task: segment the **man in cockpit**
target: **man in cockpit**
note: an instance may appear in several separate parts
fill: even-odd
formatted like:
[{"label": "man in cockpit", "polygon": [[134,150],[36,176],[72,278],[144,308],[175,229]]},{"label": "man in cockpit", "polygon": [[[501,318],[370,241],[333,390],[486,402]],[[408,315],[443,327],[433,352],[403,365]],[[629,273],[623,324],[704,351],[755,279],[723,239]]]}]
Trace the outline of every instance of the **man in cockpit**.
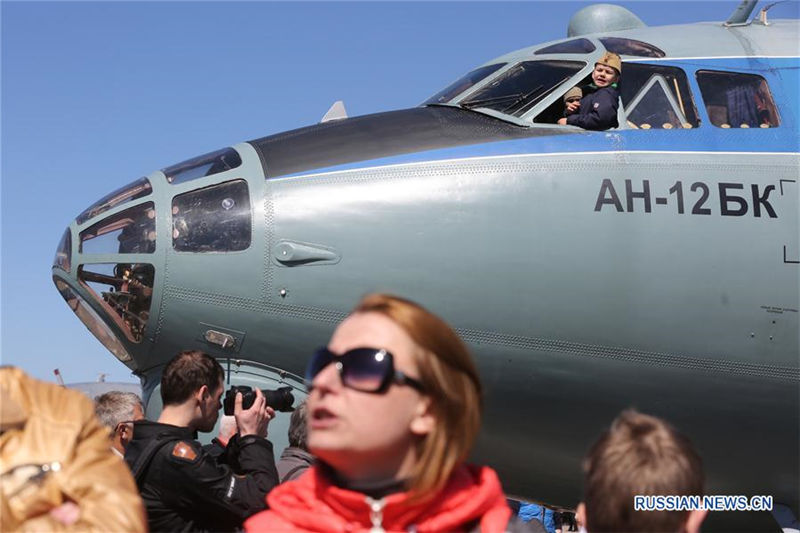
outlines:
[{"label": "man in cockpit", "polygon": [[618,127],[617,114],[619,98],[619,91],[617,86],[621,73],[621,58],[616,54],[607,51],[597,62],[592,73],[592,83],[583,88],[583,97],[577,102],[567,102],[565,112],[566,116],[558,120],[559,125],[573,125],[589,130],[605,130]]}]

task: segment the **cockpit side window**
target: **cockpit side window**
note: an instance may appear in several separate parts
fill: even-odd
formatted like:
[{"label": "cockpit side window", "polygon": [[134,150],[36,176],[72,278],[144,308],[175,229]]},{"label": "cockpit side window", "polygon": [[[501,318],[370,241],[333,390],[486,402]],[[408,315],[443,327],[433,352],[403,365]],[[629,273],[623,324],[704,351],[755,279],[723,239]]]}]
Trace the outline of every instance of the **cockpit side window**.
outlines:
[{"label": "cockpit side window", "polygon": [[468,73],[453,83],[424,102],[423,105],[437,104],[447,102],[451,100],[501,68],[506,63],[497,63],[480,67]]},{"label": "cockpit side window", "polygon": [[155,211],[153,202],[146,202],[130,208],[110,216],[93,225],[80,233],[79,252],[86,254],[111,254],[154,253],[156,245],[156,234]]},{"label": "cockpit side window", "polygon": [[535,51],[533,55],[554,54],[580,54],[593,52],[596,48],[592,42],[584,38],[580,38],[551,45]]},{"label": "cockpit side window", "polygon": [[680,68],[633,63],[624,63],[623,74],[620,90],[623,107],[627,116],[628,126],[632,128],[649,129],[686,129],[695,128],[700,124],[685,73]]},{"label": "cockpit side window", "polygon": [[486,108],[516,116],[522,116],[551,92],[556,89],[587,65],[580,61],[544,60],[522,62],[514,66],[491,83],[459,103],[462,107],[471,108]]},{"label": "cockpit side window", "polygon": [[161,170],[165,175],[168,182],[172,184],[177,184],[219,173],[239,167],[242,162],[241,157],[235,149],[231,148],[227,148],[199,156],[166,168]]},{"label": "cockpit side window", "polygon": [[767,128],[779,126],[780,122],[777,110],[766,80],[761,76],[749,74],[705,70],[697,72],[697,79],[710,121],[715,126],[723,128]]},{"label": "cockpit side window", "polygon": [[250,246],[252,229],[251,210],[247,182],[243,180],[234,180],[175,196],[172,203],[173,237],[173,247],[176,251],[187,252],[228,252],[245,250]]},{"label": "cockpit side window", "polygon": [[644,57],[665,57],[665,52],[653,45],[645,42],[632,39],[616,37],[605,37],[600,39],[600,41],[608,51],[621,55]]}]

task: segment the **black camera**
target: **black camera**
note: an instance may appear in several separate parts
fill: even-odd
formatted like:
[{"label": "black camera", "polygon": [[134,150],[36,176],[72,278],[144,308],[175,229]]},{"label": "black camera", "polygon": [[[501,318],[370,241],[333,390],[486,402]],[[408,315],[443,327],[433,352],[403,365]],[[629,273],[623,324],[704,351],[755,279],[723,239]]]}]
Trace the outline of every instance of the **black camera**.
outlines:
[{"label": "black camera", "polygon": [[[262,389],[261,391],[265,398],[267,406],[272,407],[275,411],[288,412],[293,411],[294,397],[291,392],[292,388],[289,385],[275,390]],[[228,416],[234,415],[236,393],[242,393],[242,408],[246,410],[252,406],[256,398],[256,392],[251,386],[231,386],[231,388],[227,391],[223,402],[224,414]]]}]

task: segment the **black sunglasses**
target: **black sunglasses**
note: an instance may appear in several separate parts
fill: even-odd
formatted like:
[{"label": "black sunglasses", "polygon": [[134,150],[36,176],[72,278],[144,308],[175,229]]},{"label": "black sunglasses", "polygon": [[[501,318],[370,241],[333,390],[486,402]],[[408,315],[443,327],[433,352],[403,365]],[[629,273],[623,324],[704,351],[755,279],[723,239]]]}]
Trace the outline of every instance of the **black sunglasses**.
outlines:
[{"label": "black sunglasses", "polygon": [[312,388],[312,380],[326,367],[334,361],[344,386],[363,392],[380,393],[386,391],[391,384],[407,385],[421,392],[425,390],[423,384],[418,380],[410,377],[401,372],[394,369],[393,358],[392,354],[385,350],[372,348],[357,348],[338,355],[324,347],[317,350],[312,357],[309,363],[306,374],[307,387]]}]

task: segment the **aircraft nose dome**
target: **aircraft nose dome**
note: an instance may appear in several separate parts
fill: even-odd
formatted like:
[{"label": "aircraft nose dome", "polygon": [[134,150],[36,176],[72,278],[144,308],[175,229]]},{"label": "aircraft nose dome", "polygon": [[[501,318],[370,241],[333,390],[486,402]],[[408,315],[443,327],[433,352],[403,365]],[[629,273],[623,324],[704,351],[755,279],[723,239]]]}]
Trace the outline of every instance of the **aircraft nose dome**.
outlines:
[{"label": "aircraft nose dome", "polygon": [[643,21],[629,10],[620,6],[608,4],[595,4],[581,9],[572,16],[569,22],[567,35],[571,37],[588,34],[633,29],[646,27]]}]

